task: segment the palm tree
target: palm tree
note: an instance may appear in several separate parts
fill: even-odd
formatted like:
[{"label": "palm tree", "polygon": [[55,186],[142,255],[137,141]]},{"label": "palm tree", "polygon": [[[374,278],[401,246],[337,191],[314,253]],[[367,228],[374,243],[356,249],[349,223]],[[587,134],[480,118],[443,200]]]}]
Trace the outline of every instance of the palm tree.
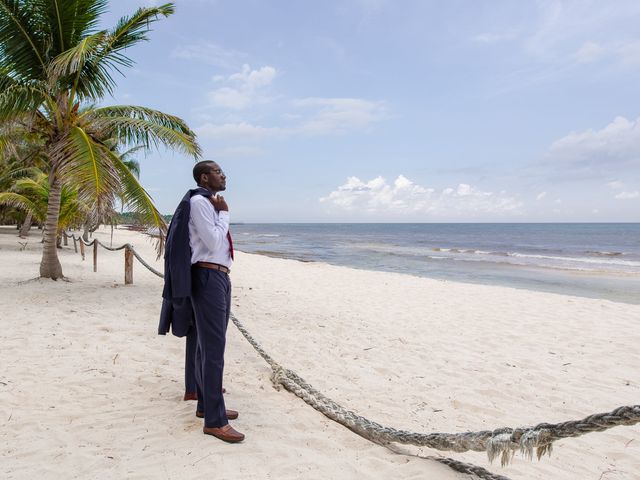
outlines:
[{"label": "palm tree", "polygon": [[[10,190],[17,179],[29,176],[36,176],[46,165],[46,159],[42,154],[42,145],[38,144],[37,138],[29,136],[29,132],[14,125],[9,126],[0,124],[0,191]],[[31,213],[22,214],[18,213],[18,217],[22,222],[19,232],[19,237],[26,237],[32,224],[33,218]],[[16,210],[10,208],[8,211],[11,216],[15,217]]]},{"label": "palm tree", "polygon": [[[152,23],[173,13],[175,8],[171,3],[151,8],[141,8],[129,17],[124,17],[111,30],[97,30],[99,16],[106,10],[106,0],[0,0],[0,123],[25,130],[39,142],[47,159],[49,192],[46,218],[44,224],[44,241],[40,276],[55,279],[64,277],[57,255],[56,246],[62,187],[67,185],[77,190],[80,199],[99,208],[118,192],[122,192],[128,205],[151,224],[166,232],[166,225],[147,193],[113,148],[113,143],[123,146],[143,145],[147,148],[162,145],[196,157],[200,156],[200,149],[191,130],[180,118],[145,107],[135,106],[95,106],[105,95],[114,93],[115,83],[111,73],[134,64],[124,50],[146,39]],[[0,137],[0,145],[9,141]]]},{"label": "palm tree", "polygon": [[[50,187],[47,174],[39,171],[34,178],[24,177],[15,180],[12,191],[0,192],[0,205],[11,206],[31,215],[38,222],[45,222],[48,202],[50,194]],[[60,209],[57,236],[65,229],[78,224],[90,213],[90,206],[78,199],[78,191],[63,184],[60,194]]]}]

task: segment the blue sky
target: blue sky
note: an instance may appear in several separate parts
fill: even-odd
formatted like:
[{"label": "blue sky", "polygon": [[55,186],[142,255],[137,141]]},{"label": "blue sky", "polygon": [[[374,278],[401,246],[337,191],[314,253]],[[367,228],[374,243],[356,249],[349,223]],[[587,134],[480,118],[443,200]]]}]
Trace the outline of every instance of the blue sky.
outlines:
[{"label": "blue sky", "polygon": [[[636,0],[608,2],[584,0],[569,1],[377,0],[272,1],[260,0],[177,0],[175,15],[156,23],[149,42],[128,52],[137,64],[119,81],[116,96],[107,102],[147,105],[183,117],[197,133],[207,159],[215,159],[228,175],[227,197],[234,222],[487,222],[640,221],[640,3]],[[170,214],[185,190],[192,186],[192,159],[161,150],[141,158],[142,180],[162,211]],[[156,2],[114,0],[103,25],[112,26],[119,17]]]}]

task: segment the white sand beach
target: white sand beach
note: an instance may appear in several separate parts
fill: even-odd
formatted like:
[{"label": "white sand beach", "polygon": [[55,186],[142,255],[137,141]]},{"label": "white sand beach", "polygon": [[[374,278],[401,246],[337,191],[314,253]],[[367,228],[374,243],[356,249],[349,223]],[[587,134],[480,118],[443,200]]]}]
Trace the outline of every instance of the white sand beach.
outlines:
[{"label": "white sand beach", "polygon": [[[490,464],[484,453],[439,452],[423,448],[401,447],[406,456],[369,442],[321,415],[289,392],[272,388],[269,368],[231,323],[228,332],[225,379],[227,407],[241,411],[234,426],[248,436],[243,444],[231,445],[202,434],[202,420],[195,418],[195,403],[182,401],[184,339],[156,334],[163,282],[135,261],[133,285],[124,285],[123,252],[99,251],[97,274],[92,271],[91,251],[83,262],[71,244],[59,251],[67,281],[36,280],[41,250],[39,231],[33,230],[23,251],[13,227],[0,227],[0,476],[7,479],[91,478],[338,479],[374,478],[471,479],[423,456],[444,456],[472,463],[512,479],[571,479],[616,480],[640,478],[640,426],[624,427],[557,442],[551,457],[530,461],[517,454],[511,465]],[[494,286],[475,285],[238,253],[231,277],[234,285],[234,312],[274,358],[343,406],[383,425],[419,432],[460,432],[566,421],[640,402],[640,306]],[[113,244],[133,243],[137,251],[161,270],[148,237],[116,229]],[[108,245],[110,230],[104,228],[94,235]]]}]

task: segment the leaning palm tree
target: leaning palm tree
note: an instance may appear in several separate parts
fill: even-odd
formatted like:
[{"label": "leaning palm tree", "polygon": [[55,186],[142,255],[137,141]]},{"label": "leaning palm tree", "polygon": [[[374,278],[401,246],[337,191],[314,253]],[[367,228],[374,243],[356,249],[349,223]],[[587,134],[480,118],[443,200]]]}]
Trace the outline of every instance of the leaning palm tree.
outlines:
[{"label": "leaning palm tree", "polygon": [[146,39],[152,23],[173,13],[173,4],[138,9],[132,16],[123,18],[111,30],[97,30],[98,19],[107,6],[106,0],[0,0],[0,123],[25,129],[40,142],[48,164],[49,197],[44,228],[44,242],[40,273],[42,277],[56,279],[64,277],[56,249],[61,194],[63,185],[74,187],[83,201],[99,206],[118,192],[123,192],[126,203],[149,223],[158,227],[164,234],[166,226],[150,197],[114,150],[113,142],[121,146],[143,145],[148,148],[161,145],[197,157],[201,154],[194,134],[180,118],[141,106],[95,106],[103,97],[114,92],[115,84],[112,73],[132,65],[132,60],[124,54],[126,49]]}]

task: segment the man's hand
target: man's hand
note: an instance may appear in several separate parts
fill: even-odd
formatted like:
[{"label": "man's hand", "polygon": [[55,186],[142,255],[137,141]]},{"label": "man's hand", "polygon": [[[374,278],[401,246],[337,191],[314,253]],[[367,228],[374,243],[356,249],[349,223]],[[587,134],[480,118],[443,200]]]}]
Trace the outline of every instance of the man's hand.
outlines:
[{"label": "man's hand", "polygon": [[214,207],[216,211],[228,211],[229,209],[227,204],[223,196],[219,195],[215,196],[213,196],[209,198],[210,201]]}]

